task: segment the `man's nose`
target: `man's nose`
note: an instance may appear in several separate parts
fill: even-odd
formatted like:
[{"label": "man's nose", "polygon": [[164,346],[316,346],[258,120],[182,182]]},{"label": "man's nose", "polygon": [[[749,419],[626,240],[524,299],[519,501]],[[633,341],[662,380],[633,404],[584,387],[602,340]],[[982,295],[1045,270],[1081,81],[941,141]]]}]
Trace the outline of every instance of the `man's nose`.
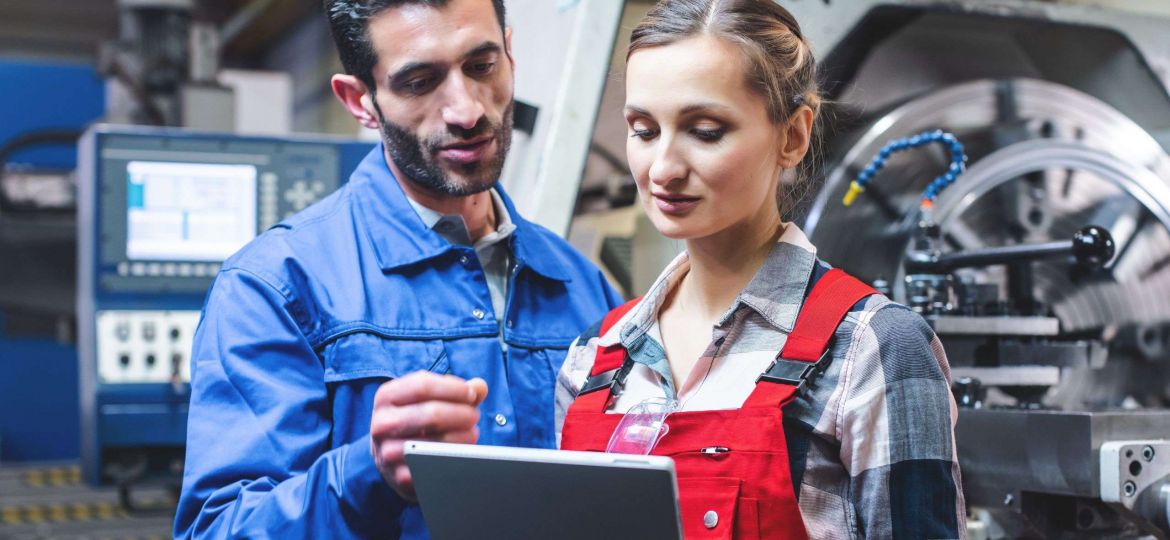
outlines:
[{"label": "man's nose", "polygon": [[456,75],[452,77],[446,92],[446,103],[442,110],[443,120],[446,124],[468,130],[473,128],[480,120],[484,116],[485,108],[475,93],[473,83],[469,83],[464,77]]}]

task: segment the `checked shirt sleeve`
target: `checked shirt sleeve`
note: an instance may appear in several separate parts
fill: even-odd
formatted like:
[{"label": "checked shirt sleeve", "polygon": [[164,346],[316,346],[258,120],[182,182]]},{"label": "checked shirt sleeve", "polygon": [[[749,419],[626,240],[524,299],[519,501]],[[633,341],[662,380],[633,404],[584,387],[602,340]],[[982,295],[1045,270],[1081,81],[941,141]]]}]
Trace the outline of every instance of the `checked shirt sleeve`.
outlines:
[{"label": "checked shirt sleeve", "polygon": [[965,510],[955,449],[954,426],[958,414],[950,389],[950,375],[945,353],[929,325],[917,314],[900,305],[888,304],[865,314],[854,335],[843,401],[838,412],[838,434],[842,461],[850,475],[849,501],[855,511],[860,534],[866,538],[933,539],[966,538]]}]

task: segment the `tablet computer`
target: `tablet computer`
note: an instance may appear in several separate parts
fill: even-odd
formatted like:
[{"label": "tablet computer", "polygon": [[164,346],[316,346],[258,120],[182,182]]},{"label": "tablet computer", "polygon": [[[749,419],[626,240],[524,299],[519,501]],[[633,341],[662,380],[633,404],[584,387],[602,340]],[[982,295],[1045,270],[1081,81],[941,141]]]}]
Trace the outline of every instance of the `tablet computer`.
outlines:
[{"label": "tablet computer", "polygon": [[405,456],[431,537],[435,540],[494,539],[599,539],[680,540],[682,536],[674,462],[666,457],[452,444],[410,441],[405,446]]}]

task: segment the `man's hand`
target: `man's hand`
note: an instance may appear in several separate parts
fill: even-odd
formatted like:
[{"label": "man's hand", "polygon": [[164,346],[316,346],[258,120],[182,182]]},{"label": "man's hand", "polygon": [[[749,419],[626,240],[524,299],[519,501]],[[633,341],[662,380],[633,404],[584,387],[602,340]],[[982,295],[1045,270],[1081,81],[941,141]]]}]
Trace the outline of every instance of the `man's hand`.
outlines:
[{"label": "man's hand", "polygon": [[415,495],[411,475],[404,459],[404,445],[407,440],[423,440],[454,443],[474,444],[478,438],[479,406],[487,395],[488,388],[484,380],[475,378],[468,381],[452,375],[439,375],[429,372],[415,372],[382,384],[375,395],[370,430],[373,457],[386,482],[404,499],[414,501]]}]

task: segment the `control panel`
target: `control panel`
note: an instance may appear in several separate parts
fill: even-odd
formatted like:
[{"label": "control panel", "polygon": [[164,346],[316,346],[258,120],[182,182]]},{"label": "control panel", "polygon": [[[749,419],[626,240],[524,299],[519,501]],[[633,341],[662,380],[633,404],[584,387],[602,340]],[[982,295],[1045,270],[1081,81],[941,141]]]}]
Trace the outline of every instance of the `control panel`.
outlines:
[{"label": "control panel", "polygon": [[204,133],[134,126],[94,126],[79,142],[78,197],[78,325],[82,418],[82,472],[88,483],[133,482],[126,471],[148,478],[154,471],[168,476],[181,469],[190,386],[192,345],[206,293],[225,260],[272,226],[338,190],[372,147],[371,143],[322,137],[275,138]]},{"label": "control panel", "polygon": [[96,316],[97,352],[97,368],[99,382],[104,384],[119,383],[162,383],[181,384],[190,382],[190,367],[189,358],[194,333],[199,321],[199,311],[123,311],[99,311]]}]

